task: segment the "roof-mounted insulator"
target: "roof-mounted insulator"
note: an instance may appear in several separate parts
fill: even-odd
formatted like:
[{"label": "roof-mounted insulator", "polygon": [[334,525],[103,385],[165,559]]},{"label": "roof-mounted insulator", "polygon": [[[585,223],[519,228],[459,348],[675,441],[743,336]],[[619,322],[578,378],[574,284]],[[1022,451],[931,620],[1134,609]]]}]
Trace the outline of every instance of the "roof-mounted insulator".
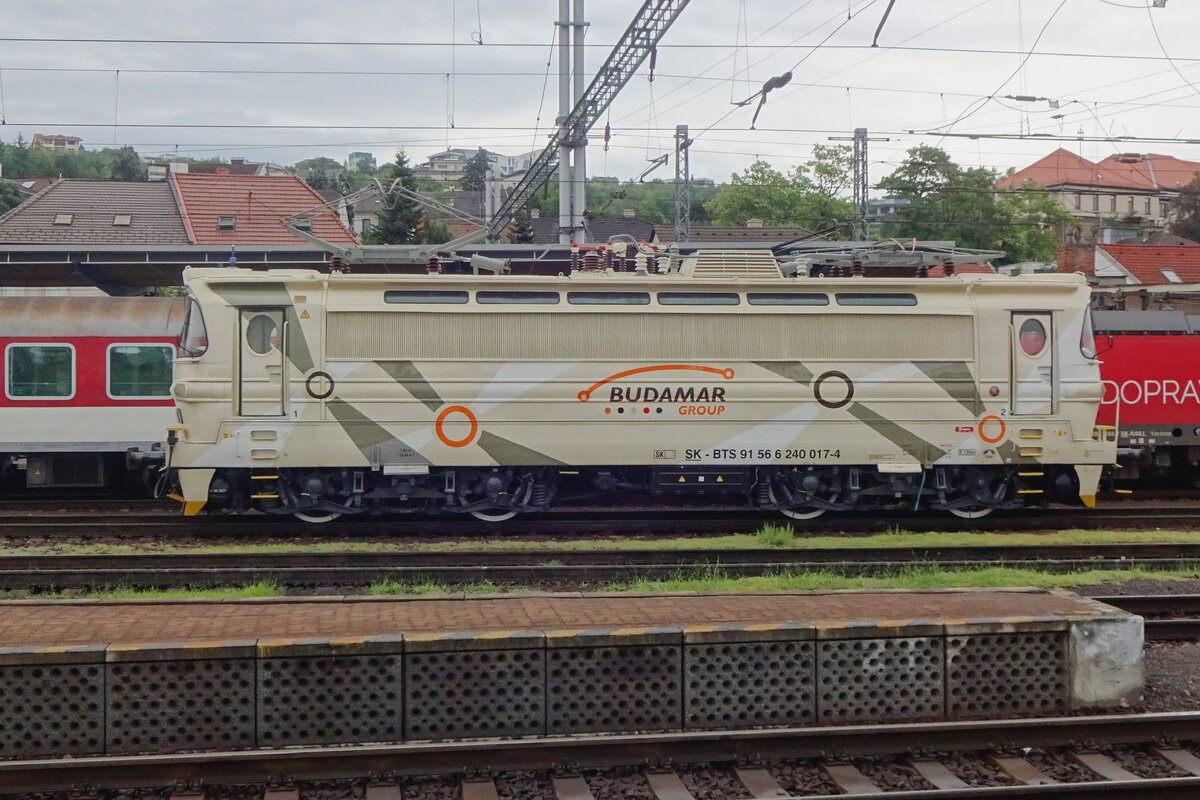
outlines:
[{"label": "roof-mounted insulator", "polygon": [[851,275],[854,277],[865,277],[865,269],[862,260],[859,258],[855,258],[852,263],[851,270]]},{"label": "roof-mounted insulator", "polygon": [[649,68],[648,81],[653,84],[654,78],[654,74],[656,66],[657,56],[657,47],[652,47],[650,52],[649,61]]},{"label": "roof-mounted insulator", "polygon": [[952,277],[955,273],[955,265],[952,259],[948,258],[943,261],[943,267],[944,277]]},{"label": "roof-mounted insulator", "polygon": [[929,269],[927,265],[922,263],[917,266],[916,271],[916,277],[921,278],[929,278]]},{"label": "roof-mounted insulator", "polygon": [[442,270],[440,260],[437,255],[433,255],[428,259],[426,267],[428,274],[441,274]]}]

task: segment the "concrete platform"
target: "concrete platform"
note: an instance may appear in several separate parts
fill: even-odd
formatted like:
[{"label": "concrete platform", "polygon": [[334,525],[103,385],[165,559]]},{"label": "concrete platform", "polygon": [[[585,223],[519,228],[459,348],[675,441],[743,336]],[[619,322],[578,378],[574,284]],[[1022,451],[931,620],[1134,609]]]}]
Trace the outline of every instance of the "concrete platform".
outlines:
[{"label": "concrete platform", "polygon": [[1138,699],[1142,688],[1142,619],[1066,592],[1035,590],[950,590],[869,592],[781,592],[738,594],[582,594],[394,599],[353,597],[215,601],[13,601],[0,604],[0,758],[285,746],[289,745],[890,722],[1055,713],[1072,708],[1120,705]]}]

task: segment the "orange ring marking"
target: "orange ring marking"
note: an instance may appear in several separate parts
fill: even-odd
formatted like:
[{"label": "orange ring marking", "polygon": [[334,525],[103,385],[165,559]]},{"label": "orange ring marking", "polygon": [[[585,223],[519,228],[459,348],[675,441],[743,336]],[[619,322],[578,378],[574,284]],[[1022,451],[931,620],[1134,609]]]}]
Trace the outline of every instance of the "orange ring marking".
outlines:
[{"label": "orange ring marking", "polygon": [[727,380],[734,378],[734,371],[730,368],[717,368],[708,366],[698,365],[665,364],[634,368],[613,374],[601,380],[584,390],[578,393],[577,397],[582,402],[588,402],[593,392],[608,383],[638,374],[661,371],[677,370],[700,371],[716,374]]},{"label": "orange ring marking", "polygon": [[[450,447],[456,448],[465,446],[471,443],[477,435],[479,427],[477,419],[471,410],[461,405],[451,405],[443,409],[436,418],[435,429],[436,434],[441,442]],[[451,439],[445,433],[443,428],[446,418],[453,413],[460,413],[466,416],[470,425],[469,431],[466,437],[462,439]]]},{"label": "orange ring marking", "polygon": [[[998,443],[1004,439],[1006,434],[1006,423],[1002,418],[996,415],[988,415],[980,419],[978,429],[979,438],[983,441],[990,444],[994,444]],[[984,432],[984,426],[991,421],[998,423],[1000,427],[1000,431],[998,435],[994,437],[987,436]]]}]

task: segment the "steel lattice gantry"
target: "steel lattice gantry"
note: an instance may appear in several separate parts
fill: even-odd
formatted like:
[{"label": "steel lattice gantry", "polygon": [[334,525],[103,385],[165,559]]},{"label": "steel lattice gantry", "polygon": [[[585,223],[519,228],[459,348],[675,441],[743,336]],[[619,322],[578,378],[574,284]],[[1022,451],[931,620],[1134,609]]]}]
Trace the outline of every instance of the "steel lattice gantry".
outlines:
[{"label": "steel lattice gantry", "polygon": [[488,224],[488,238],[494,240],[511,221],[516,211],[552,176],[559,166],[559,147],[580,145],[587,133],[644,61],[687,5],[690,0],[646,0],[585,92],[551,141],[533,162],[520,182],[501,204]]}]

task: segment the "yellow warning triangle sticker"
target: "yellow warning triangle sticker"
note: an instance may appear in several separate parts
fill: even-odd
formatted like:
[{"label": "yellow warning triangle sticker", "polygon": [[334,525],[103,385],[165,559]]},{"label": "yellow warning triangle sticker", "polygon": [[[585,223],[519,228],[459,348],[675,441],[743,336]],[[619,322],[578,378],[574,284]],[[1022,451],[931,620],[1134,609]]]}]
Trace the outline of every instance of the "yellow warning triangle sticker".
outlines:
[{"label": "yellow warning triangle sticker", "polygon": [[682,483],[686,483],[685,478],[683,475],[681,475],[678,482]]},{"label": "yellow warning triangle sticker", "polygon": [[302,319],[309,319],[310,315],[309,313],[306,309],[301,312],[300,317]]},{"label": "yellow warning triangle sticker", "polygon": [[718,475],[716,479],[716,482],[721,483],[719,482],[723,482],[723,476],[719,475]]}]

